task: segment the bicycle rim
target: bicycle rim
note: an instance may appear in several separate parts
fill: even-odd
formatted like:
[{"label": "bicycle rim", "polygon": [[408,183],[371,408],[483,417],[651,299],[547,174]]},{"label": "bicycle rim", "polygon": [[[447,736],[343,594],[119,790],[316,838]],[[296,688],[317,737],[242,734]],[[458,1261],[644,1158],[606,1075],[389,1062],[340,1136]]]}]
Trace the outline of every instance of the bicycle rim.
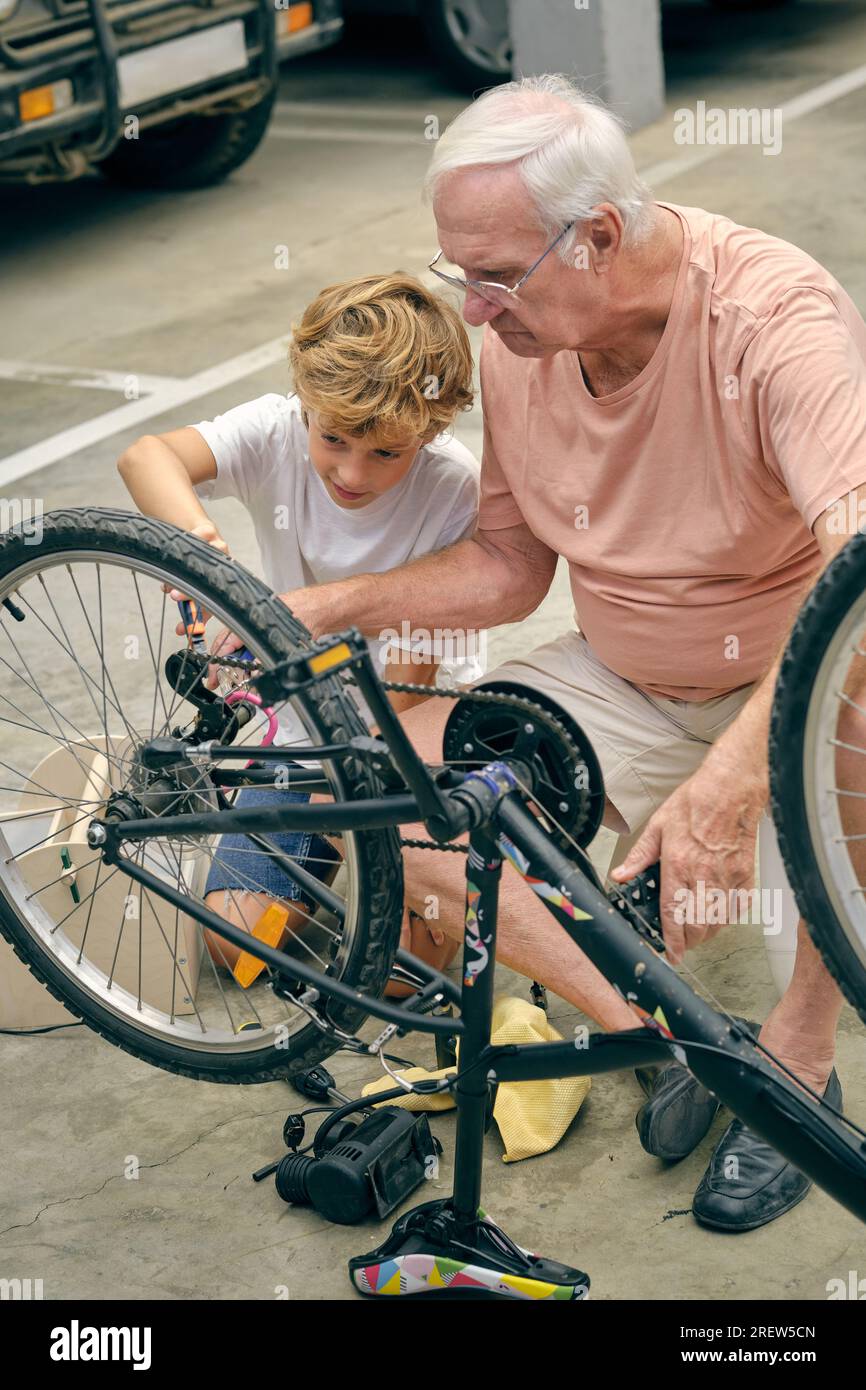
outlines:
[{"label": "bicycle rim", "polygon": [[[0,897],[10,938],[29,963],[47,970],[54,993],[92,1004],[95,1013],[154,1045],[150,1061],[179,1056],[288,1063],[299,1050],[298,1038],[316,1035],[319,1056],[331,1051],[298,1007],[272,990],[269,969],[247,990],[214,961],[198,924],[99,859],[86,845],[86,824],[104,811],[109,797],[128,792],[142,741],[188,723],[194,712],[164,679],[164,658],[185,643],[173,633],[178,611],[161,586],[171,582],[213,613],[215,622],[236,631],[265,668],[288,653],[293,643],[248,619],[214,587],[167,563],[111,552],[101,538],[99,544],[35,553],[0,578],[0,600],[9,597],[26,616],[20,624],[5,610],[0,618]],[[343,921],[323,911],[301,913],[310,920],[291,935],[286,951],[339,978],[351,975],[364,946],[364,847],[358,834],[344,836],[340,880]],[[218,847],[212,839],[192,842],[167,835],[124,852],[198,901]],[[202,771],[176,788],[178,810],[214,809],[214,793]],[[300,717],[312,742],[329,741],[332,731],[294,702],[277,708],[281,720]],[[324,769],[334,796],[346,796],[344,773],[335,763]],[[232,901],[260,885],[259,864],[246,885],[228,890]],[[235,741],[254,752],[259,736],[245,728]],[[173,798],[164,795],[157,808],[163,815]]]}]

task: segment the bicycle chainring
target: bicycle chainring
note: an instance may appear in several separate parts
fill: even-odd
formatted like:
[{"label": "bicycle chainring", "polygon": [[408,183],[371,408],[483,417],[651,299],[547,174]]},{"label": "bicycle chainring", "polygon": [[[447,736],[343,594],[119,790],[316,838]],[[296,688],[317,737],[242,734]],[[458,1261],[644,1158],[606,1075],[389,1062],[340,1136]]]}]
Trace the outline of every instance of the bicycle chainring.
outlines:
[{"label": "bicycle chainring", "polygon": [[498,759],[514,759],[529,767],[532,774],[531,800],[544,812],[550,837],[566,853],[576,844],[585,849],[597,833],[604,811],[603,777],[595,753],[577,722],[545,694],[515,682],[497,681],[464,693],[450,715],[443,736],[443,758],[449,766],[468,771]]}]

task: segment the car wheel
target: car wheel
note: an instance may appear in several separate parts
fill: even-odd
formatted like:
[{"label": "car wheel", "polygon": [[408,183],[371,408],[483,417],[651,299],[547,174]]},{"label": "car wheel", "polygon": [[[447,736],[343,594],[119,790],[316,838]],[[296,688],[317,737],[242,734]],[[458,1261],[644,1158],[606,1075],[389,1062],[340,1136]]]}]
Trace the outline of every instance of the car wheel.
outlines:
[{"label": "car wheel", "polygon": [[511,75],[511,42],[509,30],[507,0],[422,0],[421,16],[428,42],[444,71],[463,90],[473,91],[481,87],[488,87],[509,79]]},{"label": "car wheel", "polygon": [[264,98],[255,105],[242,111],[212,115],[193,115],[145,129],[138,140],[122,140],[100,165],[101,171],[110,180],[130,187],[175,190],[203,188],[218,183],[251,156],[264,136],[275,97],[275,88],[271,87]]}]

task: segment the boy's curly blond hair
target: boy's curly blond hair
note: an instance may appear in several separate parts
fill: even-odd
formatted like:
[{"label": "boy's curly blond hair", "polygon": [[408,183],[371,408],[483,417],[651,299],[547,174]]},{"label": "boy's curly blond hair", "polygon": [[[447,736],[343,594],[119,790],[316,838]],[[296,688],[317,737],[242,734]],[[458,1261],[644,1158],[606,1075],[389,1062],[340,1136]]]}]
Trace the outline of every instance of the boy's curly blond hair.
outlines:
[{"label": "boy's curly blond hair", "polygon": [[473,399],[471,348],[464,325],[456,310],[411,275],[399,272],[387,275],[367,275],[327,287],[308,305],[294,331],[289,356],[294,388],[305,411],[315,411],[328,426],[338,432],[359,436],[370,433],[387,445],[419,436],[426,443],[452,423],[457,412],[471,407]]}]

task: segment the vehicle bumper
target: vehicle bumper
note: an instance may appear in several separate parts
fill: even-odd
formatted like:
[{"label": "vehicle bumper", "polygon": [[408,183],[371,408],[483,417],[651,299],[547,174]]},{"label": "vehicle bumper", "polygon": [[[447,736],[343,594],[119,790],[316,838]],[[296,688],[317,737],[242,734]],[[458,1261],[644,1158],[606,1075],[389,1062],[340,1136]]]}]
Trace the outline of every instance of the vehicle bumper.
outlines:
[{"label": "vehicle bumper", "polygon": [[[42,42],[39,35],[4,35],[0,44],[0,177],[68,177],[80,172],[88,161],[104,156],[122,135],[124,118],[133,114],[142,128],[206,107],[223,110],[254,103],[275,83],[276,48],[270,0],[234,0],[211,9],[169,0],[125,0],[121,3],[89,0],[105,30],[84,23],[65,31],[59,26]],[[125,103],[119,91],[119,68],[125,57],[196,35],[205,43],[209,33],[231,23],[241,23],[246,53],[244,66],[232,72],[189,82],[179,75],[177,88],[148,99]],[[64,110],[23,124],[18,113],[21,93],[65,80],[72,83],[73,101]],[[62,170],[64,162],[70,164],[65,176]]]},{"label": "vehicle bumper", "polygon": [[280,62],[295,58],[327,47],[339,41],[343,32],[344,22],[340,16],[315,22],[296,34],[286,35],[277,34],[277,54]]}]

